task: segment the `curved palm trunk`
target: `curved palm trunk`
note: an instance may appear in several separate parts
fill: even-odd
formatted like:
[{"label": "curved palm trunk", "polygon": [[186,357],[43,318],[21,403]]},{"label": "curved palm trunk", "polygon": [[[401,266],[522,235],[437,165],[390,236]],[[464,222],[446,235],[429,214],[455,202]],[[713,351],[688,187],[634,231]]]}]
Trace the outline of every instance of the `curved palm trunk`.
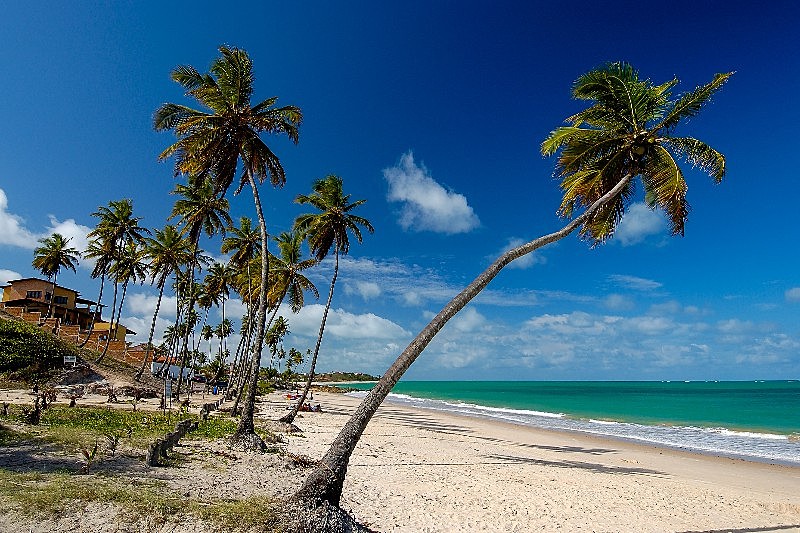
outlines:
[{"label": "curved palm trunk", "polygon": [[319,464],[310,474],[299,491],[295,494],[296,498],[314,503],[324,500],[338,507],[350,457],[371,418],[393,387],[443,326],[477,295],[512,261],[546,245],[566,237],[621,191],[633,177],[627,175],[616,184],[614,188],[592,204],[584,213],[559,230],[544,236],[504,253],[447,304],[417,336],[399,356],[365,398],[342,429]]},{"label": "curved palm trunk", "polygon": [[269,263],[266,225],[259,196],[257,185],[252,175],[248,172],[249,183],[252,190],[259,223],[261,238],[261,289],[259,295],[259,304],[257,315],[256,335],[253,345],[253,353],[250,368],[249,385],[238,426],[233,438],[234,441],[241,441],[248,436],[256,436],[254,428],[254,419],[255,399],[261,360],[261,354],[265,331],[267,306],[268,274]]},{"label": "curved palm trunk", "polygon": [[253,314],[249,310],[248,315],[248,327],[246,341],[239,365],[236,388],[235,400],[231,410],[233,416],[237,415],[242,394],[245,385],[248,381],[250,374],[250,368],[249,361],[247,356],[250,352],[252,341],[253,326],[252,325]]},{"label": "curved palm trunk", "polygon": [[290,413],[279,419],[281,422],[292,423],[306,399],[309,390],[313,381],[315,368],[324,332],[326,321],[331,304],[334,291],[334,287],[338,276],[339,260],[339,251],[337,246],[335,253],[335,267],[328,298],[321,322],[317,341],[311,363],[307,380],[303,391],[299,400],[290,412]]},{"label": "curved palm trunk", "polygon": [[95,306],[95,311],[92,315],[90,321],[88,332],[86,337],[79,347],[84,347],[88,342],[91,336],[92,331],[93,331],[97,314],[101,312],[101,302],[104,288],[105,276],[105,270],[101,277],[101,285],[97,302]]},{"label": "curved palm trunk", "polygon": [[117,321],[114,328],[114,337],[116,338],[117,336],[121,318],[121,312],[123,308],[124,302],[126,295],[128,283],[130,278],[126,278],[123,284],[123,288],[121,297],[117,313]]},{"label": "curved palm trunk", "polygon": [[106,342],[103,350],[101,354],[95,359],[94,363],[96,364],[100,363],[107,353],[111,337],[111,330],[114,322],[118,292],[118,284],[115,280],[114,287],[114,295],[112,303],[112,314],[110,318],[108,333],[106,337]]},{"label": "curved palm trunk", "polygon": [[140,381],[147,364],[150,358],[150,351],[158,314],[162,300],[166,280],[166,276],[159,282],[159,294],[155,310],[151,324],[146,350],[141,366],[135,376],[135,381]]}]

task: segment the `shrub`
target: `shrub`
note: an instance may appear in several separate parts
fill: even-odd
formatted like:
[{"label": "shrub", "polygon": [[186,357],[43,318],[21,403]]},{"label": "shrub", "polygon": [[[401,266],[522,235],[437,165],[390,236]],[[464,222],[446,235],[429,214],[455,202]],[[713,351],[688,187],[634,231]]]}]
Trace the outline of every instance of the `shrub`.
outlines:
[{"label": "shrub", "polygon": [[13,320],[0,319],[0,372],[21,372],[23,378],[30,374],[34,374],[54,368],[61,365],[65,355],[79,355],[76,349],[70,345],[41,330],[35,325]]}]

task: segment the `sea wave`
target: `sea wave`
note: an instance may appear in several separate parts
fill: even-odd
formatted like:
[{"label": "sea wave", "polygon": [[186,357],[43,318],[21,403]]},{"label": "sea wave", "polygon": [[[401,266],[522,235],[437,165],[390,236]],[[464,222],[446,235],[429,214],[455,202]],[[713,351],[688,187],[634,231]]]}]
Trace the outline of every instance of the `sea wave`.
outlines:
[{"label": "sea wave", "polygon": [[[568,417],[565,413],[557,413],[487,406],[463,402],[418,398],[407,394],[389,393],[388,402],[419,408],[490,419],[546,429],[572,431],[649,444],[663,447],[763,462],[772,462],[800,466],[800,441],[779,434],[744,431],[722,427],[703,427],[672,425],[648,425],[629,422]],[[361,391],[348,393],[349,396],[362,398],[368,393]]]}]

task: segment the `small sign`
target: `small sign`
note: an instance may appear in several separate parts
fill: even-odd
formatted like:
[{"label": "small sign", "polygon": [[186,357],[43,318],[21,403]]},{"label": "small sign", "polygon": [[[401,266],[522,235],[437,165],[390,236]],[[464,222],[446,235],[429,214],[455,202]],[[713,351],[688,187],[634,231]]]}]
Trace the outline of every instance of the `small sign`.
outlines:
[{"label": "small sign", "polygon": [[76,356],[72,355],[65,355],[64,358],[64,364],[72,363],[73,366],[77,365],[76,364]]},{"label": "small sign", "polygon": [[166,380],[165,383],[165,397],[170,398],[172,398],[172,389],[171,380]]}]

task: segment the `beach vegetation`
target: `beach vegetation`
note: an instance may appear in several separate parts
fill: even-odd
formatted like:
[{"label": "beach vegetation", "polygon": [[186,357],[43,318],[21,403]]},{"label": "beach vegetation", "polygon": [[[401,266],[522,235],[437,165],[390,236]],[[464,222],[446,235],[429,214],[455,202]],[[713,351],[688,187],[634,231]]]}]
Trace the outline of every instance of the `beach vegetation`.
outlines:
[{"label": "beach vegetation", "polygon": [[576,230],[595,247],[611,238],[633,197],[635,180],[642,185],[647,206],[666,212],[674,235],[683,235],[689,207],[686,197],[687,186],[679,161],[696,167],[710,175],[714,182],[721,182],[725,173],[725,157],[697,138],[674,135],[679,125],[696,116],[733,73],[716,74],[711,81],[683,94],[672,95],[679,80],[674,79],[658,85],[647,79],[642,79],[633,67],[625,63],[609,63],[581,75],[573,85],[572,96],[587,103],[589,107],[565,119],[568,125],[554,129],[541,144],[542,155],[557,155],[556,169],[563,195],[558,214],[570,220],[563,228],[505,252],[447,304],[407,346],[367,395],[340,432],[319,464],[310,474],[294,498],[310,507],[338,506],[350,457],[372,416],[400,378],[445,324],[471,301],[512,261],[567,236]]},{"label": "beach vegetation", "polygon": [[146,351],[140,367],[134,378],[139,381],[146,367],[152,359],[150,352],[153,347],[152,342],[166,284],[170,276],[177,276],[183,266],[189,264],[192,259],[191,245],[188,240],[181,236],[174,225],[166,225],[163,230],[156,229],[152,238],[148,237],[145,241],[145,253],[149,261],[151,284],[155,284],[158,288],[159,292],[146,346]]},{"label": "beach vegetation", "polygon": [[339,270],[339,255],[346,255],[350,248],[350,233],[360,244],[362,240],[361,227],[373,234],[374,228],[368,220],[352,213],[355,209],[364,204],[367,200],[350,200],[351,195],[344,193],[342,177],[329,175],[322,179],[316,180],[312,186],[312,193],[308,195],[299,195],[295,201],[302,205],[309,205],[318,210],[318,213],[306,214],[297,217],[294,226],[296,231],[307,239],[311,251],[317,261],[323,261],[333,250],[334,260],[334,271],[315,346],[306,383],[299,399],[289,413],[279,420],[291,424],[304,403],[312,382],[321,344]]},{"label": "beach vegetation", "polygon": [[[220,56],[213,61],[208,74],[202,74],[192,66],[179,66],[172,71],[171,78],[185,89],[187,94],[208,111],[201,111],[180,104],[166,103],[157,110],[154,117],[154,128],[158,131],[173,130],[179,139],[160,154],[160,159],[175,158],[175,173],[213,180],[214,194],[223,198],[236,179],[237,170],[241,170],[235,195],[248,185],[251,189],[259,223],[261,246],[260,284],[262,289],[268,287],[269,266],[268,235],[258,185],[268,179],[276,187],[283,186],[287,177],[278,157],[261,138],[262,134],[284,135],[297,144],[302,113],[297,106],[276,107],[277,97],[272,97],[253,105],[251,101],[254,79],[252,62],[246,51],[221,45]],[[261,289],[254,330],[255,337],[252,345],[251,384],[247,391],[235,439],[245,448],[264,448],[256,434],[253,421],[256,386],[266,325],[267,291]]]},{"label": "beach vegetation", "polygon": [[137,480],[133,483],[118,477],[91,475],[83,476],[79,484],[70,473],[17,473],[0,468],[0,500],[4,508],[21,516],[42,520],[68,515],[76,509],[84,509],[89,503],[102,504],[107,512],[117,512],[122,520],[141,522],[146,529],[159,529],[165,525],[175,525],[185,520],[187,516],[207,522],[213,529],[221,531],[272,531],[280,516],[280,504],[272,498],[264,496],[255,496],[239,499],[189,498],[170,490],[165,482],[157,480]]},{"label": "beach vegetation", "polygon": [[56,288],[58,275],[63,267],[75,272],[81,255],[76,249],[68,245],[71,240],[58,233],[53,234],[38,241],[40,246],[34,249],[34,257],[32,266],[43,274],[52,284],[47,313],[47,317],[52,316],[52,307],[56,297]]},{"label": "beach vegetation", "polygon": [[42,380],[62,365],[64,356],[72,356],[79,357],[80,353],[74,345],[63,341],[44,331],[35,325],[17,320],[0,318],[0,372],[4,372],[7,380],[14,382],[21,381],[27,383]]}]

